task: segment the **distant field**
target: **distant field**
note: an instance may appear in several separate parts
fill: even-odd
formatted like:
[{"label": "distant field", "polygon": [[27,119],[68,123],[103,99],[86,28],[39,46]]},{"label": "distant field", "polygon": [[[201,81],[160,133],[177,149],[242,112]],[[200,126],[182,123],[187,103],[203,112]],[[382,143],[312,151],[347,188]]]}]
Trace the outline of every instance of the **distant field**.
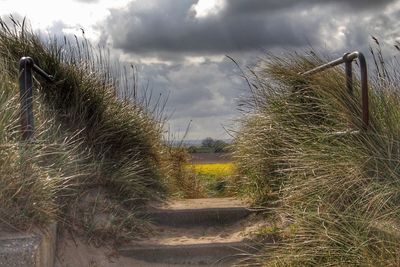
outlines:
[{"label": "distant field", "polygon": [[191,156],[191,161],[189,161],[193,164],[203,164],[222,163],[229,163],[232,161],[231,154],[227,153],[192,153]]},{"label": "distant field", "polygon": [[227,177],[232,175],[234,166],[232,163],[206,163],[204,164],[194,164],[192,165],[194,169],[197,174],[205,175],[214,176],[218,178],[222,178]]},{"label": "distant field", "polygon": [[209,197],[227,196],[231,193],[226,189],[230,187],[230,182],[231,178],[234,173],[234,164],[229,161],[229,158],[225,157],[220,157],[204,153],[206,155],[200,155],[203,157],[197,157],[192,163],[188,165],[188,168],[191,168],[205,191],[205,195]]}]

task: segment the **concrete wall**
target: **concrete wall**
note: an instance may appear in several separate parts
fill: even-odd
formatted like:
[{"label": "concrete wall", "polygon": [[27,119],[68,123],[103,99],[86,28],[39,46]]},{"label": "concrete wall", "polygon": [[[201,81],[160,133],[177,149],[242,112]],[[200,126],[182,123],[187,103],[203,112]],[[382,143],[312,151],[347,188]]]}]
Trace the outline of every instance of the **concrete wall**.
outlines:
[{"label": "concrete wall", "polygon": [[56,250],[57,230],[56,224],[53,224],[43,230],[38,230],[28,233],[13,232],[4,230],[0,232],[0,267],[53,267],[54,263]]}]

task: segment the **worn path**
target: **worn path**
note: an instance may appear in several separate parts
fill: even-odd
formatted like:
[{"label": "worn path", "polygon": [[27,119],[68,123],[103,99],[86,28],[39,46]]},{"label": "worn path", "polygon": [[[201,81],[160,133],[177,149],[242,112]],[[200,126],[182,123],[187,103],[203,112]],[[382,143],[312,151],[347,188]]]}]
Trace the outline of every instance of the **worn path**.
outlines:
[{"label": "worn path", "polygon": [[70,261],[68,265],[64,263],[57,266],[75,266],[83,263],[88,254],[94,257],[88,266],[98,267],[113,266],[123,267],[128,266],[182,267],[187,266],[231,266],[251,253],[255,252],[255,246],[247,238],[249,234],[255,231],[258,225],[254,218],[250,218],[250,211],[243,202],[230,198],[214,198],[210,199],[194,199],[174,201],[164,204],[156,204],[151,206],[149,215],[154,224],[156,234],[152,237],[132,242],[121,247],[114,253],[122,256],[113,258],[113,252],[88,247],[82,243],[63,249],[64,253],[61,257]]}]

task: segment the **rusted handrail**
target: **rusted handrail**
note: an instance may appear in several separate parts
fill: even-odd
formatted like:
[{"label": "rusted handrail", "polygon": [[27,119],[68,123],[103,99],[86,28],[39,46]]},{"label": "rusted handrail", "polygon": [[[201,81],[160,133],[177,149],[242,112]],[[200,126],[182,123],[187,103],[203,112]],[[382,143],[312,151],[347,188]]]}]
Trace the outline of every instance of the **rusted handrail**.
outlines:
[{"label": "rusted handrail", "polygon": [[22,139],[25,141],[32,139],[34,131],[33,101],[33,81],[32,70],[36,71],[37,73],[49,82],[53,82],[54,80],[53,76],[49,75],[34,63],[33,59],[29,57],[22,57],[19,62],[19,76],[20,96],[21,108],[20,115],[20,119],[22,135]]},{"label": "rusted handrail", "polygon": [[362,112],[362,116],[363,128],[366,130],[369,126],[369,111],[368,90],[368,86],[367,67],[366,60],[364,56],[361,52],[355,51],[356,52],[348,53],[344,54],[343,57],[337,59],[317,67],[311,70],[302,73],[302,75],[312,75],[321,72],[338,65],[345,63],[346,83],[346,87],[349,94],[352,95],[353,93],[353,87],[352,62],[358,58],[360,67],[361,80]]}]

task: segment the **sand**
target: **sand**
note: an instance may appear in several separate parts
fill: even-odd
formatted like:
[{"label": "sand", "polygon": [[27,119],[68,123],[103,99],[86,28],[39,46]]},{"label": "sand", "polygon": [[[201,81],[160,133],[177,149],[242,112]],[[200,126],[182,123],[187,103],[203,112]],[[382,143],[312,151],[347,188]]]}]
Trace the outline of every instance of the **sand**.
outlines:
[{"label": "sand", "polygon": [[[165,264],[149,263],[126,257],[120,256],[115,249],[104,247],[96,247],[88,245],[85,242],[78,238],[74,238],[69,234],[65,234],[58,244],[58,249],[55,267],[185,267],[189,265],[178,265]],[[199,265],[190,265],[194,267]]]},{"label": "sand", "polygon": [[[251,236],[263,225],[254,214],[245,220],[236,223],[232,225],[218,226],[208,226],[184,227],[178,228],[154,225],[154,235],[143,239],[127,242],[126,246],[169,245],[201,244],[210,243],[222,243],[239,242]],[[56,267],[116,267],[141,266],[146,267],[150,266],[159,267],[163,266],[167,267],[200,266],[198,265],[178,265],[149,263],[122,256],[118,252],[115,248],[107,247],[96,247],[86,244],[83,240],[68,233],[63,233],[59,239],[57,256]],[[185,209],[195,209],[244,206],[246,204],[232,198],[226,199],[199,199],[172,201],[162,204],[154,204],[153,207],[170,209],[174,210]]]}]

